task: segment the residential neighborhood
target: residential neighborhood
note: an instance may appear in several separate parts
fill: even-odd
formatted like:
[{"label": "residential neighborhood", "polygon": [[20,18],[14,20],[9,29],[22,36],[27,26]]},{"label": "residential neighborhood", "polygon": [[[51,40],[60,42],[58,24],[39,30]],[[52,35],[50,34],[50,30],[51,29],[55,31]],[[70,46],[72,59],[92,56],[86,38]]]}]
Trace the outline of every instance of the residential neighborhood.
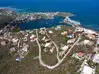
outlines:
[{"label": "residential neighborhood", "polygon": [[[80,27],[73,28],[69,26],[55,26],[57,27],[47,28],[42,28],[38,29],[30,30],[15,32],[9,32],[2,35],[0,35],[0,47],[4,48],[5,46],[5,51],[6,49],[11,56],[13,53],[13,62],[17,61],[15,62],[21,63],[22,61],[27,62],[23,60],[26,58],[30,58],[28,56],[31,54],[34,59],[35,60],[39,59],[39,64],[43,67],[48,69],[53,70],[56,68],[60,67],[64,60],[69,62],[70,61],[75,60],[79,62],[78,66],[82,68],[78,71],[78,73],[83,74],[87,74],[86,72],[89,71],[88,74],[96,74],[95,73],[96,68],[97,69],[96,64],[94,67],[94,68],[88,65],[90,64],[87,63],[90,59],[94,64],[99,63],[98,59],[99,57],[99,48],[98,44],[99,38],[97,38],[98,35],[99,34],[91,30]],[[82,63],[86,60],[86,63],[84,64]],[[65,63],[68,67],[68,63],[65,62]],[[37,51],[40,53],[35,53],[35,51]],[[34,53],[34,54],[32,53],[33,51]],[[79,48],[80,46],[80,50]],[[53,61],[50,61],[51,60]],[[83,64],[83,67],[82,65]]]}]

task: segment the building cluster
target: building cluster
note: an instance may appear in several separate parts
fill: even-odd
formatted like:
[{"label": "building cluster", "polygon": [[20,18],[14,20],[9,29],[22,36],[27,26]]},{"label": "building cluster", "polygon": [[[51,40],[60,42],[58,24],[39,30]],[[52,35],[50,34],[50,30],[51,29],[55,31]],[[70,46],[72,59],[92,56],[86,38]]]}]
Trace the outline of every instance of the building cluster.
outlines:
[{"label": "building cluster", "polygon": [[16,61],[20,61],[28,54],[30,46],[30,43],[34,42],[36,39],[36,35],[33,34],[33,31],[29,30],[25,30],[27,31],[12,32],[9,32],[5,33],[2,35],[0,35],[0,46],[2,47],[6,47],[7,50],[9,50],[9,53],[16,53]]},{"label": "building cluster", "polygon": [[[58,26],[53,29],[56,31],[60,31],[60,34],[57,35],[57,33],[55,34],[55,33],[52,29],[40,28],[38,33],[39,35],[39,39],[38,39],[40,42],[41,48],[44,48],[42,49],[46,54],[46,52],[50,52],[52,54],[56,54],[55,51],[58,53],[57,57],[61,59],[72,46],[77,40],[80,35],[81,37],[81,41],[79,41],[77,45],[94,46],[94,48],[95,49],[91,50],[95,52],[95,54],[91,53],[92,56],[90,58],[93,62],[94,63],[98,63],[99,65],[99,38],[98,33],[97,33],[94,31],[80,27],[76,27],[75,29],[62,30],[62,27],[60,26]],[[2,35],[0,35],[0,46],[5,47],[8,45],[9,45],[9,49],[8,49],[10,53],[16,52],[17,55],[16,60],[16,61],[20,61],[29,53],[30,45],[31,43],[35,42],[37,38],[35,33],[34,30],[28,30],[24,31],[20,31],[16,33],[12,32],[5,33]],[[95,68],[88,67],[90,66],[84,61],[84,63],[82,63],[80,71],[81,71],[81,74],[94,74]],[[82,61],[87,58],[88,61],[89,58],[85,52],[81,51],[79,52],[77,52],[72,54],[72,58],[77,59],[80,61]],[[53,35],[54,34],[57,36],[63,37],[67,40],[65,44],[61,42],[60,44],[59,42],[60,46],[56,46],[58,45],[54,42],[49,35]],[[85,71],[89,71],[88,73]]]},{"label": "building cluster", "polygon": [[[95,67],[90,67],[87,62],[87,61],[91,60],[94,64],[96,64],[96,63],[99,64],[99,37],[98,33],[92,30],[83,28],[84,27],[76,27],[75,30],[67,30],[69,31],[66,30],[62,31],[60,35],[64,36],[65,37],[69,39],[67,40],[66,44],[62,44],[60,48],[59,49],[59,54],[57,55],[62,56],[66,53],[66,52],[72,45],[73,44],[74,44],[77,39],[80,35],[82,35],[81,38],[82,39],[78,42],[79,43],[75,45],[83,45],[92,47],[92,53],[89,54],[91,55],[84,53],[86,52],[80,51],[82,52],[77,52],[72,55],[72,57],[79,60],[80,61],[84,61],[82,60],[87,59],[86,64],[85,64],[82,66],[80,67],[83,68],[79,71],[81,71],[81,74],[95,74],[96,67],[96,65],[95,66]],[[62,30],[61,29],[60,25],[57,29],[57,27],[54,29],[58,30]]]},{"label": "building cluster", "polygon": [[77,26],[81,25],[81,23],[77,21],[72,20],[68,17],[65,17],[64,22],[68,24],[71,24],[73,26]]}]

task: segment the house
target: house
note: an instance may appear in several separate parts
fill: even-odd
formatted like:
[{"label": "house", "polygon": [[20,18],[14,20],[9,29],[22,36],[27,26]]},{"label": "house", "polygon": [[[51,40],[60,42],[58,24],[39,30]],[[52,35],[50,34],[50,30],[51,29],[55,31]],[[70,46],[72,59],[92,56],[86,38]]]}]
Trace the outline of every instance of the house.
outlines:
[{"label": "house", "polygon": [[61,48],[63,51],[68,49],[69,47],[65,45],[66,46],[61,47]]},{"label": "house", "polygon": [[82,73],[79,74],[95,74],[95,71],[96,67],[92,68],[88,65],[86,58],[81,65],[81,68],[77,71]]},{"label": "house", "polygon": [[71,34],[67,36],[69,38],[73,38],[73,34]]},{"label": "house", "polygon": [[17,52],[19,52],[19,56],[22,58],[24,58],[28,53],[28,51],[29,45],[24,45],[22,49]]},{"label": "house", "polygon": [[70,47],[68,46],[64,45],[66,46],[61,47],[61,50],[63,50],[59,52],[59,56],[63,56],[68,49]]},{"label": "house", "polygon": [[99,37],[97,40],[97,45],[99,45]]},{"label": "house", "polygon": [[3,31],[4,30],[0,30],[0,35]]},{"label": "house", "polygon": [[67,16],[64,20],[64,22],[65,22],[71,25],[80,25],[80,22],[72,20],[68,17]]},{"label": "house", "polygon": [[40,28],[40,29],[39,33],[43,35],[45,34],[45,33],[44,29],[46,28]]},{"label": "house", "polygon": [[73,33],[74,35],[74,37],[76,37],[80,36],[83,32],[78,31]]},{"label": "house", "polygon": [[85,29],[84,27],[84,33],[87,34],[92,34],[96,35],[98,34],[94,31],[89,29]]},{"label": "house", "polygon": [[51,31],[48,31],[48,33],[53,34],[53,31],[49,30]]},{"label": "house", "polygon": [[86,40],[83,41],[78,44],[85,45],[89,45],[90,46],[94,45],[94,42],[86,39]]},{"label": "house", "polygon": [[6,41],[1,41],[1,45],[4,46],[6,45]]},{"label": "house", "polygon": [[89,44],[91,42],[88,40],[84,40],[83,43],[85,45]]},{"label": "house", "polygon": [[57,30],[61,30],[61,26],[58,26],[54,29]]},{"label": "house", "polygon": [[99,54],[95,54],[93,58],[93,62],[96,63],[98,63],[99,65]]},{"label": "house", "polygon": [[94,34],[87,34],[86,37],[92,40],[96,39],[96,35]]},{"label": "house", "polygon": [[65,31],[60,34],[64,36],[65,36],[69,33],[66,31]]},{"label": "house", "polygon": [[82,57],[86,54],[82,52],[78,52],[78,56],[81,57]]},{"label": "house", "polygon": [[84,58],[85,54],[86,53],[81,52],[75,53],[71,56],[77,59],[82,60]]},{"label": "house", "polygon": [[97,46],[94,48],[94,52],[98,53],[99,52],[99,48]]},{"label": "house", "polygon": [[28,32],[25,36],[26,37],[28,37],[29,36]]},{"label": "house", "polygon": [[75,42],[75,39],[69,39],[67,42],[67,44],[71,44]]},{"label": "house", "polygon": [[95,69],[94,69],[87,65],[84,65],[83,69],[80,74],[95,74]]},{"label": "house", "polygon": [[11,53],[12,52],[15,52],[17,50],[13,47],[9,49]]},{"label": "house", "polygon": [[18,38],[14,38],[12,39],[13,45],[17,45],[19,39]]},{"label": "house", "polygon": [[68,34],[72,34],[73,32],[72,28],[71,30],[70,28],[68,31]]},{"label": "house", "polygon": [[30,37],[31,42],[35,41],[36,37],[33,33]]},{"label": "house", "polygon": [[30,36],[30,39],[34,39],[36,36],[34,34]]},{"label": "house", "polygon": [[20,62],[22,59],[21,57],[17,57],[16,60],[16,61]]},{"label": "house", "polygon": [[43,40],[43,42],[46,38],[46,36],[45,36],[40,40]]},{"label": "house", "polygon": [[25,35],[25,31],[21,31],[19,32],[23,35]]},{"label": "house", "polygon": [[77,53],[74,53],[72,56],[72,57],[80,60],[80,59]]},{"label": "house", "polygon": [[53,54],[55,47],[52,47],[50,50],[51,54],[52,52]]},{"label": "house", "polygon": [[47,39],[45,35],[41,40],[43,40],[45,42],[49,42],[50,40],[51,39]]},{"label": "house", "polygon": [[44,47],[47,48],[47,47],[51,47],[52,43],[50,42],[48,43],[46,43]]},{"label": "house", "polygon": [[24,48],[23,46],[22,51],[27,52],[29,47],[29,45],[24,45]]},{"label": "house", "polygon": [[83,32],[84,30],[84,28],[80,27],[76,27],[75,32]]},{"label": "house", "polygon": [[3,37],[0,37],[0,39],[3,39]]}]

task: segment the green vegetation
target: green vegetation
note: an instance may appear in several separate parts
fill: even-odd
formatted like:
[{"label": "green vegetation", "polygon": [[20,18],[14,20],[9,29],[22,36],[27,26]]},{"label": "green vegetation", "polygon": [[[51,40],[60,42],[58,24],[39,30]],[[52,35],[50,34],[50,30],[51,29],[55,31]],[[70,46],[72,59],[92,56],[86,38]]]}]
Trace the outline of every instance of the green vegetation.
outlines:
[{"label": "green vegetation", "polygon": [[74,16],[72,13],[60,12],[56,15],[59,16],[65,17],[68,16]]},{"label": "green vegetation", "polygon": [[21,28],[17,27],[15,28],[10,32],[19,32],[21,30],[19,29]]},{"label": "green vegetation", "polygon": [[98,64],[95,63],[94,64],[92,60],[88,60],[87,62],[90,67],[94,67]]},{"label": "green vegetation", "polygon": [[80,40],[80,42],[85,40],[87,38],[84,36],[82,36]]}]

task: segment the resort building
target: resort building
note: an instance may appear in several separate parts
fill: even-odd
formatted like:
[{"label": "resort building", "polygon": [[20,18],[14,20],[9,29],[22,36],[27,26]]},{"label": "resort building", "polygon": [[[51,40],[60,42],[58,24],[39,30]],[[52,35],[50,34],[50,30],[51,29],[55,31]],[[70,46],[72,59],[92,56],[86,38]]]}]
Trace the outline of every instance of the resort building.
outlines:
[{"label": "resort building", "polygon": [[87,65],[86,64],[83,68],[82,72],[80,73],[83,74],[95,74],[95,69],[92,68]]},{"label": "resort building", "polygon": [[93,58],[93,62],[95,63],[99,63],[99,54],[95,54]]},{"label": "resort building", "polygon": [[69,33],[66,31],[65,31],[60,34],[64,36],[65,36]]},{"label": "resort building", "polygon": [[96,35],[92,34],[88,34],[85,36],[92,40],[96,39]]},{"label": "resort building", "polygon": [[67,44],[70,44],[75,42],[75,39],[69,39],[67,42]]},{"label": "resort building", "polygon": [[64,20],[64,22],[68,23],[68,24],[76,26],[80,25],[80,22],[79,22],[72,20],[68,17],[67,16]]}]

